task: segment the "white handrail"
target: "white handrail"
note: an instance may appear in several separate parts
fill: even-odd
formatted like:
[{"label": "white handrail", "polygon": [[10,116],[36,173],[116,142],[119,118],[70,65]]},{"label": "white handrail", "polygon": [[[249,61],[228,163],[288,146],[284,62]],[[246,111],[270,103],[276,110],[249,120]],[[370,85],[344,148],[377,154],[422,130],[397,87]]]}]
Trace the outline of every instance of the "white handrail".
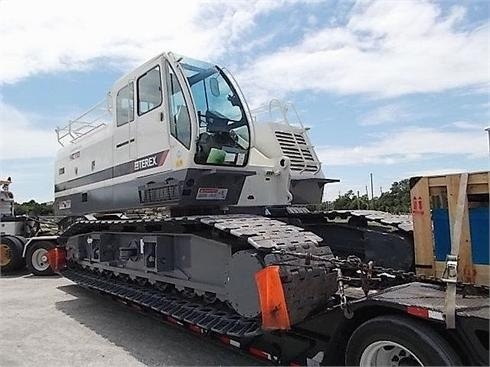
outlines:
[{"label": "white handrail", "polygon": [[271,122],[273,119],[273,110],[278,110],[281,115],[281,121],[273,121],[275,122],[284,123],[291,126],[292,125],[288,117],[288,112],[291,108],[295,113],[298,125],[304,130],[305,130],[303,123],[297,111],[297,110],[292,102],[284,102],[276,98],[274,98],[269,101],[270,102],[253,109],[251,112],[253,116],[253,120],[257,123],[257,115],[264,112],[268,111]]},{"label": "white handrail", "polygon": [[112,120],[112,116],[106,101],[105,100],[98,103],[75,119],[68,122],[65,126],[56,128],[55,131],[57,135],[57,140],[62,147],[67,141],[71,143],[75,142],[76,140],[102,126],[104,126]]}]

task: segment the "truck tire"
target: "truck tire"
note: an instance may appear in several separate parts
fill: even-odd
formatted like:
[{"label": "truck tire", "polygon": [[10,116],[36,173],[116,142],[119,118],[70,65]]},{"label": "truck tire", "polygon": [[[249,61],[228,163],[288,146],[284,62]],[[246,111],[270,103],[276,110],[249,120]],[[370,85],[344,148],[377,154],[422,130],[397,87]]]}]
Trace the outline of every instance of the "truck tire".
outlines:
[{"label": "truck tire", "polygon": [[25,265],[22,255],[24,243],[19,239],[14,236],[10,236],[1,236],[0,241],[0,271],[3,273],[11,272],[17,270],[21,268]]},{"label": "truck tire", "polygon": [[54,244],[48,241],[40,241],[31,244],[28,248],[26,252],[26,262],[28,270],[33,274],[42,276],[55,274],[54,273],[49,264],[48,259],[48,250],[54,247]]},{"label": "truck tire", "polygon": [[424,322],[397,315],[389,315],[374,318],[360,325],[352,334],[347,344],[345,360],[347,366],[419,366],[461,366],[461,360],[453,349],[444,338]]}]

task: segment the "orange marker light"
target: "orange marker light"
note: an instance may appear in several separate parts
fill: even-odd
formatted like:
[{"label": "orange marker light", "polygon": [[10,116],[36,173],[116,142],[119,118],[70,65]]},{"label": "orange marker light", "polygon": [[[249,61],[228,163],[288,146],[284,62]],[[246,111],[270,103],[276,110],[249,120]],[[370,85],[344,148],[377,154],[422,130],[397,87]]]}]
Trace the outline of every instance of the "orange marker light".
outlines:
[{"label": "orange marker light", "polygon": [[57,272],[64,268],[66,264],[66,250],[60,247],[56,247],[51,249],[48,252],[48,261],[53,271]]},{"label": "orange marker light", "polygon": [[290,323],[287,306],[279,273],[279,266],[269,266],[255,273],[255,278],[259,295],[260,305],[262,316],[262,328],[265,330],[272,330],[276,329],[285,330],[290,329]]}]

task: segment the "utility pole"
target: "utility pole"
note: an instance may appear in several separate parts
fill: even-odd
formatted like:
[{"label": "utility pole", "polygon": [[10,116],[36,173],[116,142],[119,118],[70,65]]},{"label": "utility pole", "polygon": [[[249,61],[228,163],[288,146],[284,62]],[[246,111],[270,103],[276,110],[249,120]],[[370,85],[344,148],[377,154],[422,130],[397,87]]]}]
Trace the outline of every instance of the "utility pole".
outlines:
[{"label": "utility pole", "polygon": [[359,211],[360,209],[360,194],[358,189],[357,194],[357,207]]},{"label": "utility pole", "polygon": [[490,154],[490,126],[486,128],[485,129],[485,130],[488,134],[488,138],[489,152],[489,156]]},{"label": "utility pole", "polygon": [[371,196],[371,200],[375,199],[374,198],[373,180],[373,175],[374,174],[370,173],[370,180]]},{"label": "utility pole", "polygon": [[367,209],[369,209],[370,204],[369,199],[368,188],[367,184],[365,187],[367,200]]}]

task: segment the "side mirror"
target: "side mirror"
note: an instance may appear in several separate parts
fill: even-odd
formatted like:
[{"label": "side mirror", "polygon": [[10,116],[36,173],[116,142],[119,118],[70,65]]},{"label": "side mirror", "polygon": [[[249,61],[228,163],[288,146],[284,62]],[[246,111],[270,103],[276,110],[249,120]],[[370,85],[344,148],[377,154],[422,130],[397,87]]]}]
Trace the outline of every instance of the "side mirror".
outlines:
[{"label": "side mirror", "polygon": [[210,85],[210,89],[213,96],[217,97],[220,95],[219,84],[217,78],[213,77],[209,80]]}]

